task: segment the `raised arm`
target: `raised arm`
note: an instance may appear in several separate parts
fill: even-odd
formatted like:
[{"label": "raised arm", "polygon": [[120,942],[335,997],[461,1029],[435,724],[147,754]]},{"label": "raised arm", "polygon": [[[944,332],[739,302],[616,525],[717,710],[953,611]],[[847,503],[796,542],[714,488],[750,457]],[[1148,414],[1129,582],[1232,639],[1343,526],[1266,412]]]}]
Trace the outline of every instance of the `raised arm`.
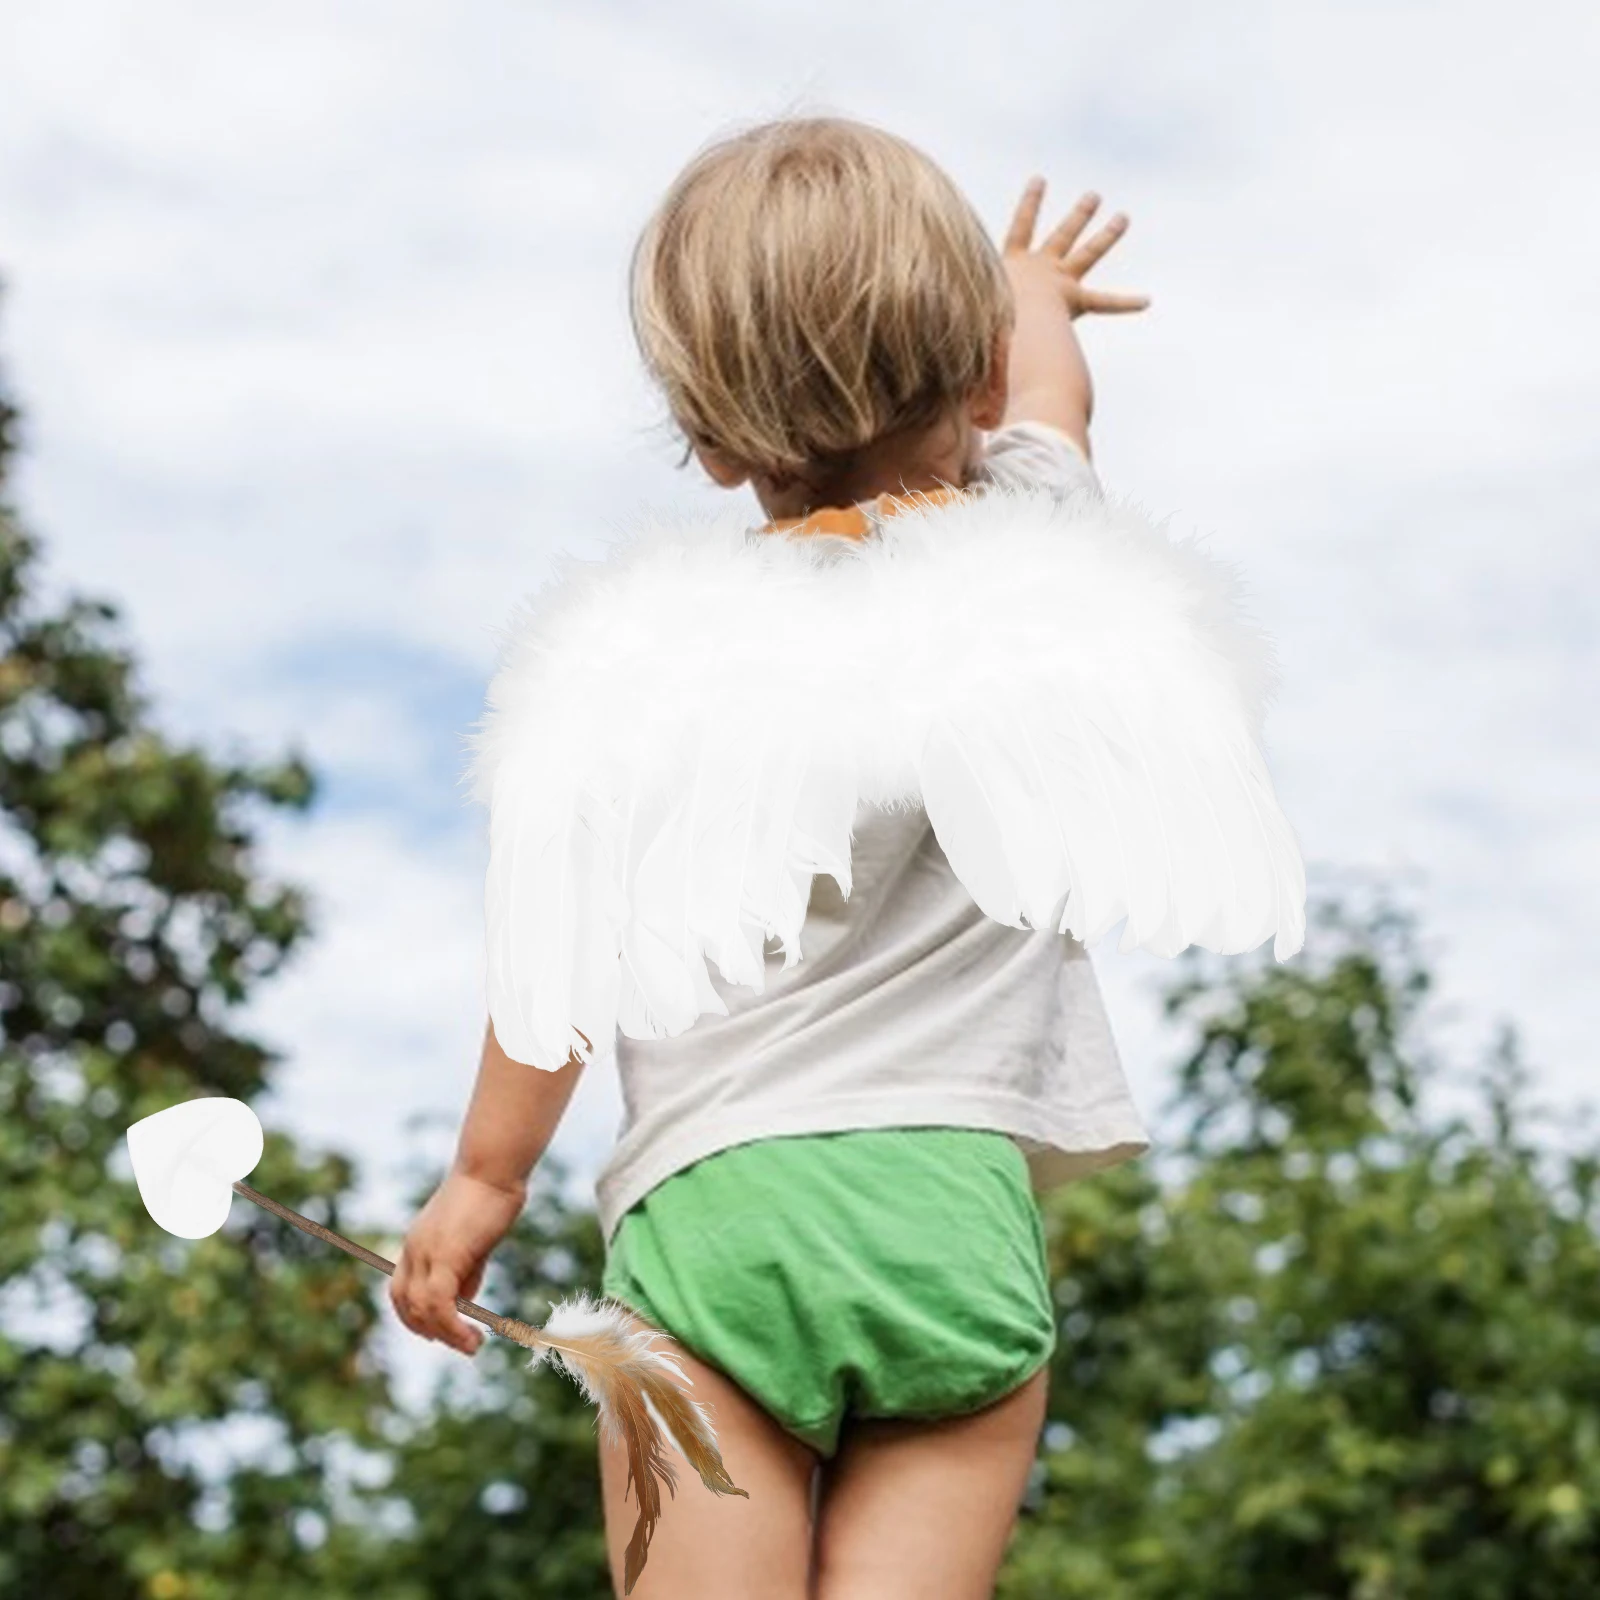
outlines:
[{"label": "raised arm", "polygon": [[1142,310],[1151,303],[1148,295],[1107,292],[1088,288],[1081,282],[1085,273],[1112,248],[1129,226],[1126,214],[1117,212],[1092,238],[1077,242],[1101,202],[1092,191],[1082,196],[1064,220],[1036,247],[1033,240],[1045,190],[1045,180],[1035,177],[1028,184],[1003,244],[1003,259],[1016,302],[1016,318],[1009,349],[1007,402],[1002,425],[1023,421],[1042,422],[1062,430],[1089,456],[1089,424],[1093,409],[1093,389],[1087,363],[1072,324],[1085,311],[1116,313]]}]

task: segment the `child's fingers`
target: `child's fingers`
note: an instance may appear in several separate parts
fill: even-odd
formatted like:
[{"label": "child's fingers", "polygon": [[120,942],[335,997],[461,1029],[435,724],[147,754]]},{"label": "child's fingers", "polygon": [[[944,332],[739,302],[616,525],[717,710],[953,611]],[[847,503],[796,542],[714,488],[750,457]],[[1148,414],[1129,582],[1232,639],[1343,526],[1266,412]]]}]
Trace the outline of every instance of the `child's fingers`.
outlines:
[{"label": "child's fingers", "polygon": [[477,1349],[483,1338],[459,1317],[455,1308],[457,1281],[455,1273],[442,1263],[429,1262],[419,1265],[403,1252],[390,1288],[391,1303],[403,1325],[418,1336],[441,1341],[470,1355]]},{"label": "child's fingers", "polygon": [[415,1266],[402,1257],[390,1286],[390,1299],[397,1316],[408,1330],[422,1337],[431,1337],[424,1306],[420,1296],[419,1275]]},{"label": "child's fingers", "polygon": [[411,1251],[402,1245],[389,1286],[389,1297],[395,1313],[404,1326],[415,1331],[414,1324],[415,1314],[413,1296],[416,1274],[414,1261]]},{"label": "child's fingers", "polygon": [[1092,190],[1082,195],[1068,214],[1048,236],[1041,247],[1045,253],[1062,256],[1071,248],[1100,204],[1100,196]]},{"label": "child's fingers", "polygon": [[435,1263],[413,1296],[419,1315],[419,1331],[469,1355],[475,1353],[482,1340],[482,1335],[458,1314],[455,1303],[459,1289],[458,1275],[443,1263]]},{"label": "child's fingers", "polygon": [[1065,256],[1062,264],[1075,275],[1082,276],[1111,249],[1127,230],[1129,223],[1128,215],[1119,212],[1110,219],[1099,232]]},{"label": "child's fingers", "polygon": [[1149,295],[1128,294],[1082,289],[1076,297],[1077,310],[1109,313],[1130,312],[1145,309],[1152,303]]},{"label": "child's fingers", "polygon": [[1029,180],[1019,203],[1004,241],[1003,250],[1007,254],[1025,252],[1030,249],[1045,190],[1045,179],[1035,176]]}]

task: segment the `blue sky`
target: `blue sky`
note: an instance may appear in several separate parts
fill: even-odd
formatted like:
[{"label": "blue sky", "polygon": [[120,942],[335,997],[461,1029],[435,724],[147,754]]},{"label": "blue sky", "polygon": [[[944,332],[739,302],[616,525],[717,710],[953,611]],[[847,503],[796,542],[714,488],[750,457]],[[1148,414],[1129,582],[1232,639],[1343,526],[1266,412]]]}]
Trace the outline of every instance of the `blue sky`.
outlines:
[{"label": "blue sky", "polygon": [[[1079,324],[1097,384],[1094,448],[1103,480],[1240,563],[1286,667],[1268,752],[1318,882],[1352,867],[1412,882],[1443,980],[1440,1025],[1468,1051],[1506,1014],[1521,1022],[1542,1092],[1563,1108],[1588,1095],[1600,1016],[1596,558],[1600,516],[1600,234],[1592,188],[1600,18],[1581,4],[1404,4],[851,5],[517,5],[488,1],[244,5],[231,0],[12,0],[0,25],[0,351],[29,419],[18,497],[50,549],[50,581],[119,599],[166,723],[222,746],[305,747],[325,778],[325,801],[307,822],[272,829],[269,860],[313,890],[322,934],[294,971],[259,997],[253,1019],[288,1055],[270,1117],[363,1157],[371,1215],[399,1220],[396,1165],[413,1113],[460,1114],[481,1029],[480,820],[460,798],[460,738],[476,713],[498,624],[559,550],[594,546],[645,503],[714,504],[715,493],[683,471],[628,341],[623,281],[631,239],[671,174],[710,135],[783,110],[834,110],[882,122],[928,148],[998,226],[1030,171],[1047,174],[1057,208],[1092,186],[1133,221],[1099,278],[1154,297],[1143,316]],[[1162,964],[1104,951],[1097,960],[1134,1086],[1153,1117],[1171,1054],[1148,991]],[[615,1088],[592,1073],[558,1143],[585,1182],[615,1129]]]}]

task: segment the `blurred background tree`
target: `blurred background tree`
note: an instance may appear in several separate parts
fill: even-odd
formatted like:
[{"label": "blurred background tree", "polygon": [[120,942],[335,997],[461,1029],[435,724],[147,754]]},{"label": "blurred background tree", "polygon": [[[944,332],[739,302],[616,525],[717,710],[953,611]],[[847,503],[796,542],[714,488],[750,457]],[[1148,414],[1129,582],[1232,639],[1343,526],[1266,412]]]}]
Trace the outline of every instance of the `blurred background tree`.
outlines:
[{"label": "blurred background tree", "polygon": [[[303,895],[260,870],[253,825],[269,809],[308,807],[314,785],[300,760],[241,766],[171,742],[153,725],[111,606],[77,599],[50,610],[36,601],[38,553],[3,496],[18,417],[0,397],[0,1600],[282,1600],[608,1594],[591,1412],[564,1378],[533,1374],[499,1341],[478,1359],[473,1385],[450,1385],[421,1423],[398,1411],[373,1346],[382,1277],[241,1202],[219,1235],[191,1243],[162,1234],[143,1211],[126,1159],[123,1132],[140,1117],[201,1092],[255,1100],[269,1087],[272,1055],[230,1026],[230,1013],[308,937]],[[497,1260],[487,1292],[543,1321],[550,1294],[598,1282],[600,1239],[593,1217],[563,1207],[551,1169]],[[356,1174],[339,1153],[309,1156],[270,1132],[255,1185],[337,1229]]]},{"label": "blurred background tree", "polygon": [[[162,1235],[146,1217],[128,1173],[121,1135],[136,1118],[202,1091],[255,1099],[270,1085],[271,1054],[230,1027],[231,1011],[308,937],[303,897],[261,871],[253,827],[272,808],[306,808],[313,784],[297,759],[251,767],[172,743],[153,726],[108,606],[36,600],[37,550],[2,503],[16,415],[0,402],[0,1600],[526,1600],[599,1600],[608,1595],[591,1412],[569,1384],[493,1339],[413,1417],[396,1406],[375,1340],[383,1279],[241,1203],[222,1234],[191,1244]],[[1566,1600],[1600,1591],[1600,1293],[1595,1151],[1560,1154],[1533,1136],[1524,1075],[1508,1032],[1464,1113],[1440,1117],[1423,1091],[1437,1078],[1418,1017],[1430,983],[1410,919],[1379,898],[1365,911],[1325,904],[1297,961],[1188,959],[1179,965],[1167,1009],[1189,1029],[1163,1158],[1060,1190],[1045,1203],[1061,1334],[1041,1459],[1000,1586],[1006,1600]],[[540,1321],[554,1298],[598,1282],[602,1248],[593,1212],[561,1200],[560,1171],[547,1163],[484,1283],[485,1303]],[[338,1152],[313,1156],[273,1133],[255,1181],[266,1191],[338,1228],[357,1175]]]},{"label": "blurred background tree", "polygon": [[[326,1548],[329,1441],[370,1439],[385,1398],[383,1377],[361,1361],[375,1310],[356,1265],[240,1205],[225,1233],[195,1244],[168,1238],[149,1221],[130,1179],[121,1135],[137,1118],[203,1091],[253,1100],[266,1086],[270,1055],[229,1026],[229,1011],[289,956],[307,933],[301,895],[258,872],[250,822],[264,807],[304,808],[313,786],[300,761],[236,766],[168,741],[151,724],[109,606],[75,599],[49,611],[35,602],[37,550],[0,500],[0,1217],[0,1595],[18,1600],[340,1595],[338,1540]],[[334,1221],[352,1178],[338,1157],[309,1160],[279,1135],[270,1136],[257,1180],[269,1193]],[[0,401],[0,496],[14,447],[16,412]],[[249,1441],[248,1458],[217,1472],[216,1458]]]},{"label": "blurred background tree", "polygon": [[1566,1600],[1600,1592],[1600,1283],[1594,1147],[1561,1153],[1532,1137],[1526,1076],[1509,1029],[1477,1077],[1474,1101],[1456,1115],[1428,1114],[1423,1093],[1441,1074],[1416,1026],[1429,981],[1411,918],[1381,897],[1364,911],[1323,904],[1307,952],[1288,966],[1191,957],[1167,996],[1168,1013],[1190,1023],[1195,1041],[1178,1074],[1178,1174],[1161,1186],[1140,1166],[1058,1192],[1047,1205],[1061,1336],[1041,1465],[999,1592],[1010,1600],[1399,1600]]}]

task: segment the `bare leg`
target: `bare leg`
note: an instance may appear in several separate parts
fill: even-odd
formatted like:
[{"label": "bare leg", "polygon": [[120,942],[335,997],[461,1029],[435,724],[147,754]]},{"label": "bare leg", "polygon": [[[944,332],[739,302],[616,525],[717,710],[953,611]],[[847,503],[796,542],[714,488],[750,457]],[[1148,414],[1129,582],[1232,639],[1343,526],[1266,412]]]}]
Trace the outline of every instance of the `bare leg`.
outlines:
[{"label": "bare leg", "polygon": [[[811,1486],[818,1457],[786,1431],[734,1383],[675,1344],[671,1350],[691,1380],[693,1398],[709,1406],[723,1459],[732,1479],[750,1498],[713,1495],[674,1451],[678,1482],[675,1495],[664,1498],[663,1511],[631,1600],[802,1600],[807,1596],[812,1526]],[[624,1450],[601,1439],[600,1456],[607,1541],[615,1591],[622,1594],[623,1553],[636,1525],[638,1506],[633,1496],[624,1497],[628,1469]]]},{"label": "bare leg", "polygon": [[928,1422],[863,1420],[850,1424],[825,1478],[817,1531],[817,1600],[990,1600],[1035,1453],[1047,1403],[1048,1367],[994,1405],[968,1416]]}]

